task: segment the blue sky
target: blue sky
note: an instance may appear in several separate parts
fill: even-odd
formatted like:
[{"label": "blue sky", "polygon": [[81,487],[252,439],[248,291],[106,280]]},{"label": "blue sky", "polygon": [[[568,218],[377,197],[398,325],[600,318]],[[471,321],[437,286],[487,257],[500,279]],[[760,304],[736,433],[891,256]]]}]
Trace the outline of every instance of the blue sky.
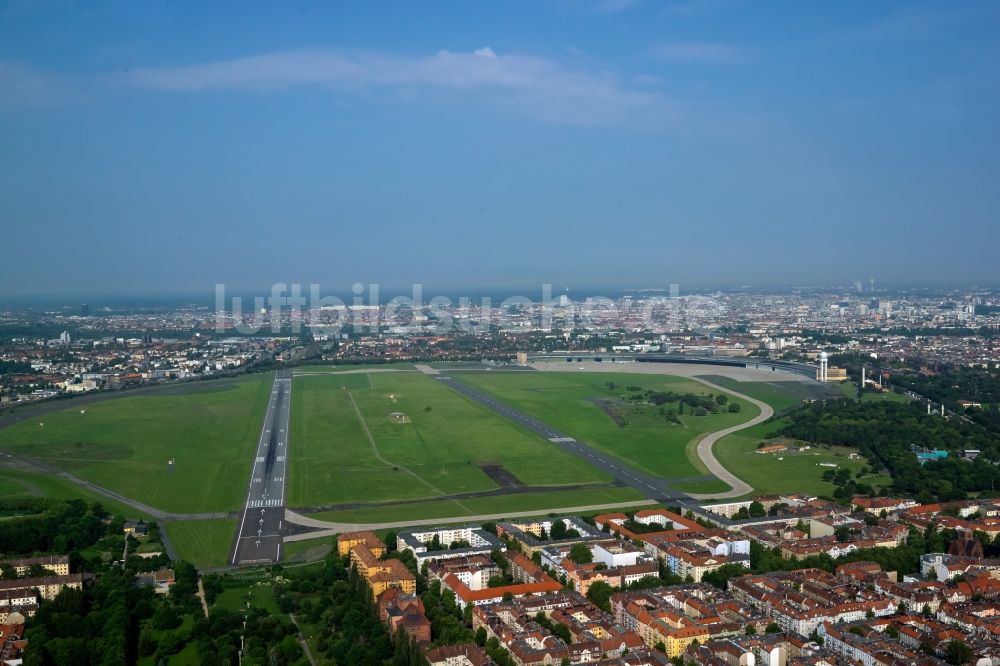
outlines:
[{"label": "blue sky", "polygon": [[490,2],[241,3],[239,12],[226,3],[9,0],[0,6],[0,224],[4,244],[0,289],[5,294],[210,292],[216,282],[236,289],[299,281],[345,291],[355,282],[478,288],[553,285],[609,286],[826,284],[877,277],[882,284],[997,283],[996,251],[1000,244],[1000,108],[1000,5],[993,2],[757,2],[733,0],[514,0]]}]

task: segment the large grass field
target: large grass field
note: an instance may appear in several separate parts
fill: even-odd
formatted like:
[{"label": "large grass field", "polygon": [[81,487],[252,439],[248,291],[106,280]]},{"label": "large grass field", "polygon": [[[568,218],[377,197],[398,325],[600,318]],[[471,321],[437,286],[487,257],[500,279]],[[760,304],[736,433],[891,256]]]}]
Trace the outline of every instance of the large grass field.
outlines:
[{"label": "large grass field", "polygon": [[[831,495],[835,486],[822,480],[823,471],[835,468],[821,466],[821,464],[832,464],[849,469],[855,474],[868,463],[863,458],[851,459],[850,454],[858,452],[850,448],[813,446],[807,451],[796,452],[786,451],[774,454],[756,454],[757,445],[781,426],[774,421],[760,424],[726,437],[715,444],[714,453],[723,465],[754,488],[753,495],[786,493],[803,493],[815,495]],[[887,476],[869,474],[857,480],[878,487],[887,486],[892,482]],[[679,486],[681,490],[704,491],[700,488]]]},{"label": "large grass field", "polygon": [[237,519],[219,519],[183,521],[172,521],[166,524],[166,532],[180,559],[190,562],[199,568],[226,566],[237,526]]},{"label": "large grass field", "polygon": [[733,390],[766,403],[772,407],[776,413],[780,414],[800,406],[803,400],[821,398],[826,394],[826,388],[819,385],[790,379],[769,381],[738,381],[729,377],[718,375],[702,375],[703,379],[728,389]]},{"label": "large grass field", "polygon": [[[739,404],[742,410],[737,413],[722,412],[705,416],[692,416],[689,408],[679,416],[680,424],[669,423],[652,407],[639,405],[627,399],[634,393],[626,388],[632,386],[647,390],[671,391],[677,393],[707,394],[711,392],[705,385],[686,378],[664,375],[570,372],[472,372],[456,374],[455,378],[489,392],[513,406],[580,440],[594,445],[646,471],[667,478],[704,475],[705,471],[688,447],[703,434],[745,422],[760,413],[756,407],[741,399],[729,397],[729,402]],[[614,419],[598,404],[598,400],[606,400],[620,406],[620,420]]]},{"label": "large grass field", "polygon": [[[138,395],[89,404],[81,414],[81,408],[71,408],[24,421],[0,430],[0,449],[29,456],[154,507],[179,513],[231,510],[241,507],[271,383],[270,374],[244,377],[234,381],[192,385],[187,392],[165,395]],[[169,471],[167,462],[176,459],[175,470]]]},{"label": "large grass field", "polygon": [[[463,397],[431,377],[418,373],[366,373],[343,375],[320,375],[296,377],[293,387],[288,504],[296,508],[348,502],[365,502],[423,498],[432,499],[447,494],[496,489],[497,485],[480,467],[497,463],[526,485],[558,485],[611,481],[606,475],[547,441]],[[464,500],[450,502],[453,511],[461,513]]]},{"label": "large grass field", "polygon": [[153,519],[149,515],[91,491],[73,482],[54,475],[31,472],[11,465],[0,465],[0,498],[43,497],[64,500],[80,499],[89,504],[98,503],[107,511],[113,515],[122,515],[130,519]]}]

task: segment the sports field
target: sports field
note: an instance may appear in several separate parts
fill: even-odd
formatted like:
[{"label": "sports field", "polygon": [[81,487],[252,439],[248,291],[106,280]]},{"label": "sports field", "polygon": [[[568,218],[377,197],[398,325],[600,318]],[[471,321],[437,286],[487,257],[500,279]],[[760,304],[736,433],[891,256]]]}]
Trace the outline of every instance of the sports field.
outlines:
[{"label": "sports field", "polygon": [[634,389],[705,395],[711,392],[705,385],[689,379],[669,375],[572,372],[464,372],[453,374],[454,378],[491,393],[511,405],[582,441],[595,445],[648,472],[667,478],[698,476],[706,473],[690,446],[703,434],[745,422],[759,413],[757,408],[744,400],[728,396],[728,402],[740,405],[739,413],[721,412],[704,416],[693,416],[690,408],[679,414],[676,402],[663,405],[667,411],[673,411],[679,423],[669,422],[656,407],[630,399],[638,392]]},{"label": "sports field", "polygon": [[232,510],[241,507],[272,378],[271,374],[244,377],[233,381],[192,384],[185,391],[162,395],[136,395],[90,404],[82,411],[77,406],[24,421],[0,430],[0,448],[38,460],[159,509],[180,513]]},{"label": "sports field", "polygon": [[[431,377],[418,373],[375,373],[299,376],[293,383],[288,504],[293,507],[310,507],[349,502],[368,502],[419,498],[434,499],[448,494],[492,490],[500,486],[483,468],[493,466],[522,484],[554,486],[584,483],[608,483],[611,479],[588,464],[559,450],[553,445],[458,394]],[[453,515],[462,515],[464,499],[450,502]]]}]

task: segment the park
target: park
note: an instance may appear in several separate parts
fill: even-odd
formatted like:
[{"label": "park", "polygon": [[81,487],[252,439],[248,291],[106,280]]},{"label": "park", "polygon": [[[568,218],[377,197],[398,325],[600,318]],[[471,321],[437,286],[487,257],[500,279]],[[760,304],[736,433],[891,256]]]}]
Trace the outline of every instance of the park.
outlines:
[{"label": "park", "polygon": [[[762,412],[751,400],[769,405],[776,415],[770,420],[722,437],[712,448],[719,462],[760,493],[799,492],[827,495],[833,487],[821,475],[831,464],[859,472],[867,462],[841,447],[779,456],[756,454],[757,445],[780,425],[781,415],[824,389],[807,380],[722,371],[636,364],[599,367],[592,363],[588,368],[541,364],[533,369],[445,366],[427,374],[409,365],[300,368],[293,374],[286,507],[310,519],[335,524],[398,524],[429,519],[445,521],[510,512],[541,514],[568,508],[634,506],[650,500],[595,465],[454,389],[433,373],[446,372],[453,381],[477,389],[638,470],[666,480],[681,493],[725,492],[730,486],[711,475],[697,452],[697,443],[709,434],[746,423]],[[165,531],[182,555],[206,566],[222,566],[237,525],[273,375],[259,373],[234,380],[199,382],[162,394],[128,394],[78,408],[71,405],[0,429],[0,449],[14,456],[0,464],[0,478],[6,479],[4,496],[42,495],[99,501],[113,512],[165,522]],[[872,475],[868,482],[886,486],[889,479]]]}]

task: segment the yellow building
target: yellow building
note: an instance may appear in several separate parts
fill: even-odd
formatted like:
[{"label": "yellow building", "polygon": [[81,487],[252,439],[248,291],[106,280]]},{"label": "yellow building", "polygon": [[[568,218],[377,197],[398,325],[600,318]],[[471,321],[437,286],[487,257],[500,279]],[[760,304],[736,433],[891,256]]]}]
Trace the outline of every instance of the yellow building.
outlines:
[{"label": "yellow building", "polygon": [[[827,369],[827,376],[826,381],[831,382],[842,382],[848,380],[847,370],[844,368],[829,366]],[[823,381],[821,377],[821,370],[816,370],[816,379],[819,381]]]},{"label": "yellow building", "polygon": [[689,645],[696,641],[705,642],[709,636],[709,631],[703,627],[693,626],[678,628],[674,628],[661,620],[654,624],[654,635],[658,635],[658,640],[665,645],[667,657],[674,658],[683,655]]},{"label": "yellow building", "polygon": [[350,550],[352,564],[371,589],[374,599],[389,588],[397,588],[405,593],[412,594],[416,593],[416,578],[401,561],[395,559],[381,560],[375,555],[373,550],[365,543],[359,543]]},{"label": "yellow building", "polygon": [[37,565],[56,576],[64,576],[69,575],[70,571],[69,560],[68,556],[46,556],[42,557],[14,559],[0,562],[0,565],[7,565],[12,566],[18,577],[25,577],[28,572],[33,566]]},{"label": "yellow building", "polygon": [[367,545],[376,558],[380,558],[386,553],[386,546],[382,541],[374,532],[368,531],[360,531],[356,532],[349,532],[342,534],[337,537],[337,542],[338,552],[340,556],[347,556],[356,545]]},{"label": "yellow building", "polygon": [[400,560],[391,559],[383,562],[386,566],[382,567],[367,580],[375,598],[390,588],[396,588],[407,594],[416,594],[416,579]]}]

